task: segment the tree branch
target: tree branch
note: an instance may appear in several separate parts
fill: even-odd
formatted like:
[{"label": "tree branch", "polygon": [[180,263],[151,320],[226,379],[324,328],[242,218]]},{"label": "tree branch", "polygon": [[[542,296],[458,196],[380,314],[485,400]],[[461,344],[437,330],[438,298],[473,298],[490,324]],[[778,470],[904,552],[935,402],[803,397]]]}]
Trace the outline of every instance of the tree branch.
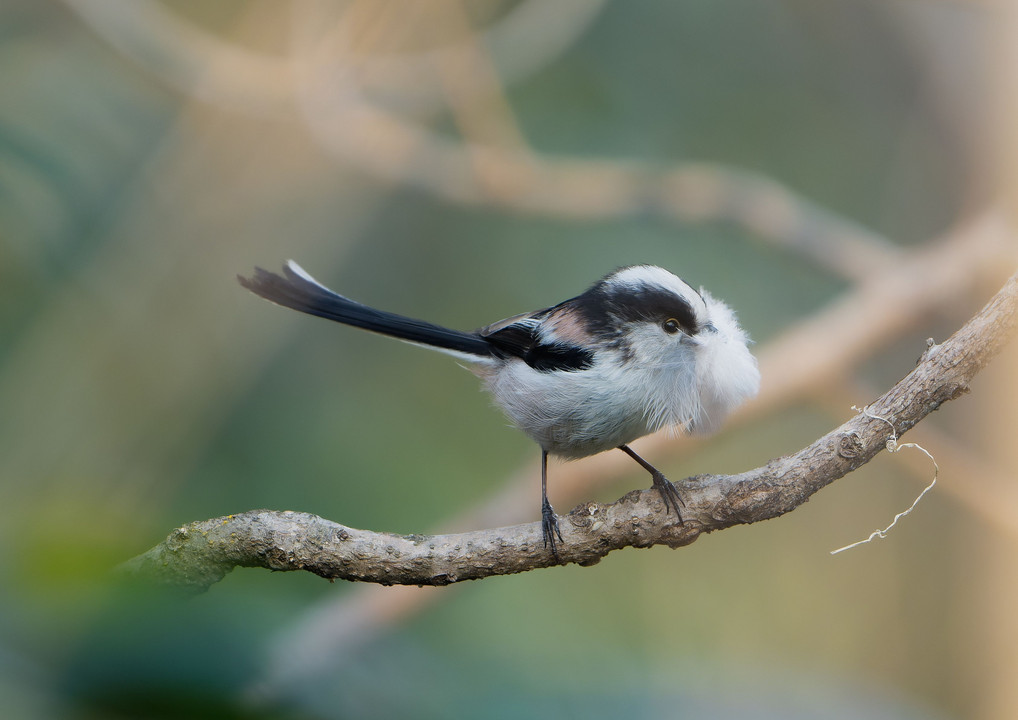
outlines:
[{"label": "tree branch", "polygon": [[[189,524],[174,531],[164,542],[121,566],[124,573],[169,585],[204,591],[235,567],[262,567],[275,570],[306,570],[325,578],[366,581],[383,584],[440,585],[568,563],[591,565],[615,549],[663,544],[674,548],[693,543],[701,534],[777,517],[803,504],[812,494],[869,461],[884,447],[892,431],[887,423],[860,414],[793,455],[777,458],[756,469],[734,475],[699,475],[679,483],[686,504],[683,524],[678,525],[665,513],[657,490],[634,490],[611,504],[583,503],[561,519],[564,538],[558,560],[544,547],[539,523],[446,535],[399,535],[354,529],[307,513],[258,510]],[[1018,327],[1018,273],[1014,274],[986,306],[945,343],[928,347],[914,370],[867,408],[871,414],[888,419],[899,437],[942,404],[966,392],[971,379],[995,356]]]}]

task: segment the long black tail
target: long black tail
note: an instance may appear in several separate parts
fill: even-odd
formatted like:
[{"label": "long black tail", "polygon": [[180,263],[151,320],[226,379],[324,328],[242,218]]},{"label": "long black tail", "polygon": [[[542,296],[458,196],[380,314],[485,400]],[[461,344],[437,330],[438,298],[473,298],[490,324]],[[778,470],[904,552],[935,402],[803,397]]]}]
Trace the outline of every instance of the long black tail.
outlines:
[{"label": "long black tail", "polygon": [[316,281],[291,259],[283,266],[283,276],[256,267],[253,278],[237,277],[241,285],[256,294],[276,304],[310,314],[390,336],[413,343],[425,345],[454,354],[465,355],[477,360],[495,357],[493,346],[477,334],[461,332],[366,306],[333,292]]}]

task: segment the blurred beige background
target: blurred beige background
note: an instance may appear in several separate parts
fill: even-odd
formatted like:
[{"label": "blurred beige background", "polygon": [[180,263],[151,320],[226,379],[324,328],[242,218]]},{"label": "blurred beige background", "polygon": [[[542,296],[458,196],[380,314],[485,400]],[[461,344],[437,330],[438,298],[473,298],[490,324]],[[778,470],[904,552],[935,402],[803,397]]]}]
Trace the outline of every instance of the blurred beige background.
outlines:
[{"label": "blurred beige background", "polygon": [[[0,657],[0,696],[11,717],[431,717],[1010,718],[1018,716],[1017,350],[1013,346],[976,380],[970,395],[946,406],[905,438],[926,446],[941,466],[939,485],[884,539],[834,557],[828,553],[887,525],[931,480],[932,464],[918,452],[884,455],[780,520],[719,533],[680,550],[622,551],[591,568],[560,568],[437,590],[331,585],[311,576],[237,570],[205,595],[189,600],[117,588],[108,571],[186,522],[261,507],[309,511],[352,526],[397,532],[455,531],[538,519],[538,450],[492,408],[473,377],[443,356],[276,308],[241,290],[234,275],[292,258],[336,289],[368,304],[466,329],[567,298],[619,264],[662,264],[731,303],[755,341],[764,372],[762,396],[709,443],[652,438],[640,447],[672,477],[747,469],[811,442],[909,371],[929,337],[943,339],[980,308],[1018,264],[1014,228],[1018,103],[1018,8],[1007,2],[596,1],[153,2],[149,0],[8,0],[0,9]],[[552,467],[550,499],[562,511],[586,499],[612,499],[647,482],[637,467],[610,454]]]}]

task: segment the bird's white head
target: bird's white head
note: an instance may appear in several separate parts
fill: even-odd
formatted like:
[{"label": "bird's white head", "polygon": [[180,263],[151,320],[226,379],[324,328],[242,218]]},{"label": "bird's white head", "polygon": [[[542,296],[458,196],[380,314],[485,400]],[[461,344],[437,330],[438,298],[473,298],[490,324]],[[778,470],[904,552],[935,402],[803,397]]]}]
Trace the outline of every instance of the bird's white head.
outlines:
[{"label": "bird's white head", "polygon": [[622,360],[620,372],[638,372],[645,385],[644,399],[653,429],[676,424],[698,433],[714,432],[731,411],[759,390],[760,376],[756,361],[748,349],[749,338],[740,327],[732,310],[703,290],[697,291],[674,274],[660,267],[641,265],[622,268],[607,276],[578,299],[578,309],[588,308],[586,325],[605,347],[616,347]]}]

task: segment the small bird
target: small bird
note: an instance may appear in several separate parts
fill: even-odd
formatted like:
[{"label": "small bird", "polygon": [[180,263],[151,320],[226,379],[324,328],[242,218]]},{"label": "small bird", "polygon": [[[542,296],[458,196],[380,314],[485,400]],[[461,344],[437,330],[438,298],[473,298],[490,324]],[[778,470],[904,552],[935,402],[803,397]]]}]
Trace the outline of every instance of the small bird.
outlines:
[{"label": "small bird", "polygon": [[547,461],[549,453],[572,460],[616,448],[623,451],[649,472],[667,513],[673,511],[681,524],[682,497],[674,484],[627,445],[636,439],[666,427],[697,434],[713,433],[732,410],[759,391],[760,374],[746,337],[731,308],[702,290],[696,291],[671,272],[656,266],[637,265],[615,269],[580,295],[550,307],[508,318],[471,332],[461,332],[363,305],[327,289],[293,261],[285,263],[282,276],[257,267],[252,278],[238,277],[241,286],[279,305],[438,350],[467,361],[511,421],[538,444],[542,451],[542,527],[544,544],[558,558],[558,543],[564,542],[557,517],[547,497]]}]

